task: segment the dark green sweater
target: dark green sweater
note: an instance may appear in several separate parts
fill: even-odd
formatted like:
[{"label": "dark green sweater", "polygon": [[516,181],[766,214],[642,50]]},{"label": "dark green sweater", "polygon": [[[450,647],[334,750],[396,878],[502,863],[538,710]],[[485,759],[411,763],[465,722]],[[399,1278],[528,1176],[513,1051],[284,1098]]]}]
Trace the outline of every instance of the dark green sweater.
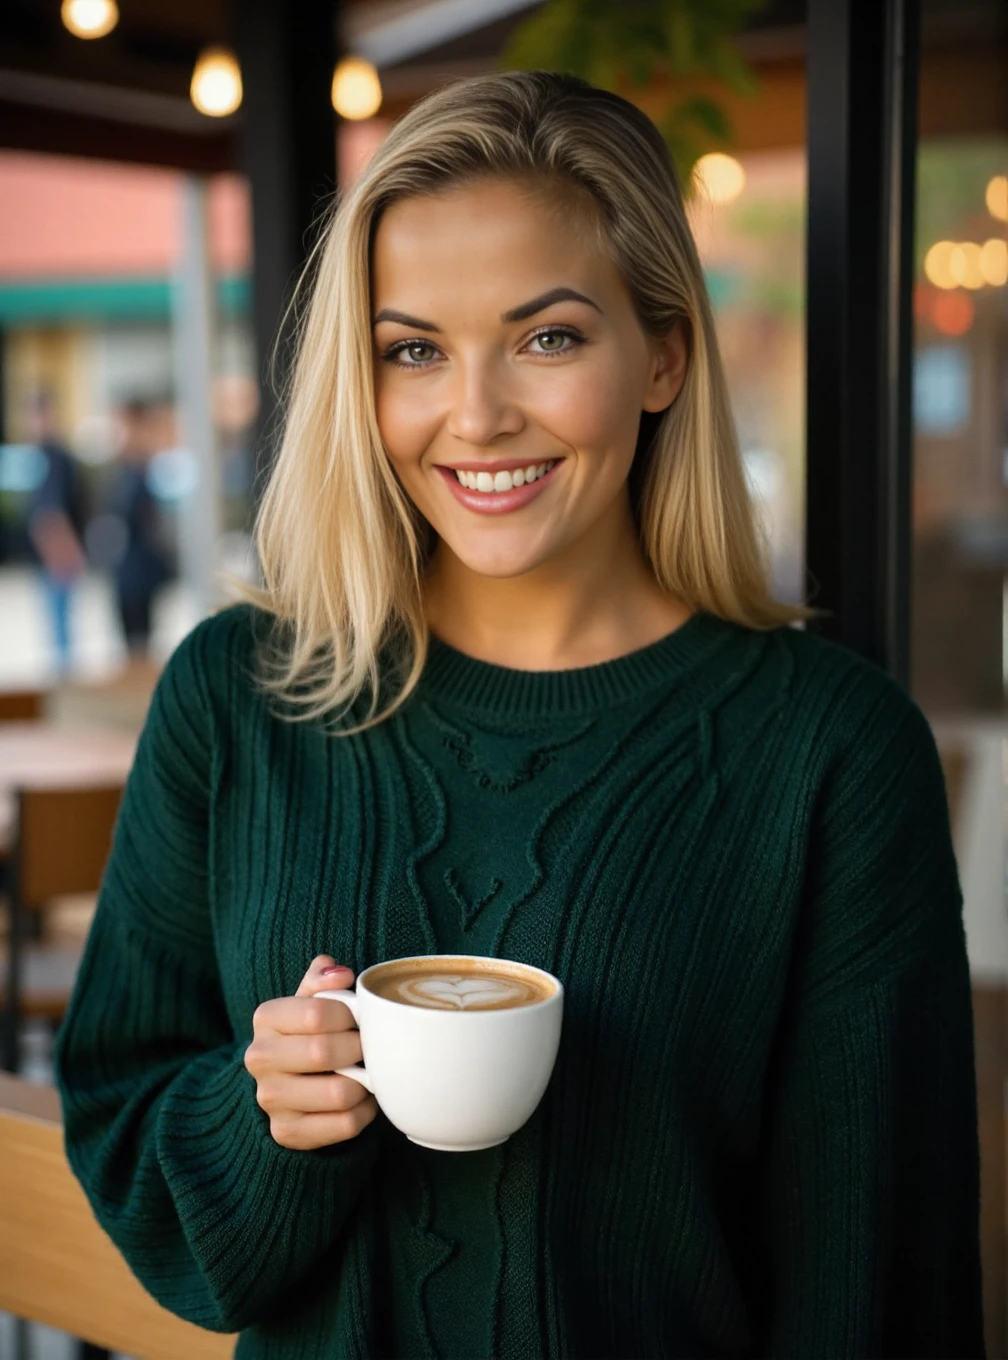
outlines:
[{"label": "dark green sweater", "polygon": [[[365,734],[345,739],[273,716],[252,675],[263,618],[241,607],[202,624],[178,650],[159,685],[130,779],[93,930],[56,1058],[70,1160],[100,1220],[142,1282],[169,1309],[208,1328],[242,1331],[238,1356],[290,1360],[376,1355],[468,1357],[974,1357],[982,1354],[978,1244],[978,1161],[969,976],[941,770],[927,722],[893,682],[853,655],[792,629],[762,635],[703,616],[631,656],[580,670],[537,674],[493,667],[434,642],[421,687],[401,713]],[[568,991],[560,1055],[547,1096],[528,1124],[502,1148],[471,1154],[421,1153],[380,1118],[355,1141],[304,1153],[275,1144],[242,1059],[258,1003],[293,993],[312,957],[325,952],[358,970],[385,957],[455,949],[521,959],[557,973]]]}]

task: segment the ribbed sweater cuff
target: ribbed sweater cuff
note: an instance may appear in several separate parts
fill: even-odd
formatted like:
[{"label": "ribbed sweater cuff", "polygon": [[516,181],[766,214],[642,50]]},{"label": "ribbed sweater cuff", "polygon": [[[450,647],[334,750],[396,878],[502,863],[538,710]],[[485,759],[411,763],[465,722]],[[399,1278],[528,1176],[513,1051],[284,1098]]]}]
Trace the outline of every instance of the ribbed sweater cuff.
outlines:
[{"label": "ribbed sweater cuff", "polygon": [[[243,1066],[244,1043],[215,1050],[190,1062],[165,1091],[158,1105],[155,1138],[158,1164],[172,1197],[190,1249],[217,1304],[219,1315],[203,1320],[203,1325],[231,1331],[261,1319],[297,1280],[333,1244],[366,1181],[376,1153],[378,1135],[374,1124],[353,1140],[312,1151],[289,1150],[274,1142],[266,1116],[256,1102],[255,1083]],[[171,1281],[165,1280],[158,1292],[170,1308]],[[179,1295],[191,1297],[191,1281],[177,1280]]]}]

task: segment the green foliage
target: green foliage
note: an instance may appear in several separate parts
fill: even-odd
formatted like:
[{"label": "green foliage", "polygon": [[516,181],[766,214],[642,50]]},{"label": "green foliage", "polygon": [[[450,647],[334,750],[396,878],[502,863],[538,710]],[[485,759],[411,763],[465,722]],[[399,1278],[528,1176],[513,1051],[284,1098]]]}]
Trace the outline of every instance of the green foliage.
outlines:
[{"label": "green foliage", "polygon": [[731,206],[731,220],[733,228],[752,240],[764,243],[785,240],[801,251],[805,219],[805,203],[802,197],[782,197],[774,198],[742,199]]},{"label": "green foliage", "polygon": [[683,81],[712,77],[736,92],[751,93],[756,87],[755,77],[733,40],[749,18],[763,7],[766,0],[551,0],[519,26],[503,56],[503,64],[510,69],[549,69],[575,74],[602,88],[625,93],[667,80],[667,107],[656,119],[686,184],[695,159],[713,144],[730,142],[731,128],[725,111],[712,97],[682,94]]}]

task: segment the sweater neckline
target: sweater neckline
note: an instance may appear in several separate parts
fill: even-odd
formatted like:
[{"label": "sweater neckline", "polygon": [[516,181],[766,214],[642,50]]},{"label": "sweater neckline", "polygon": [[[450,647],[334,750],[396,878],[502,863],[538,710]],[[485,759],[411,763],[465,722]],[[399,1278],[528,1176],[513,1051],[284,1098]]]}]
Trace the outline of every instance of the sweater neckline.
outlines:
[{"label": "sweater neckline", "polygon": [[669,634],[630,653],[599,663],[562,670],[533,671],[506,667],[478,659],[458,650],[432,633],[420,688],[429,695],[462,708],[536,716],[575,713],[601,709],[630,700],[680,677],[706,658],[733,627],[714,616],[698,611]]}]

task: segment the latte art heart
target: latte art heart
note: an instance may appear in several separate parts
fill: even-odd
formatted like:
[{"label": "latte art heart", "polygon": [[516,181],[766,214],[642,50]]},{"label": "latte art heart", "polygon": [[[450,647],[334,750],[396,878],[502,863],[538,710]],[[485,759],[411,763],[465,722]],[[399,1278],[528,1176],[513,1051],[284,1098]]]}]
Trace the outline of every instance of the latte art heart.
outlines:
[{"label": "latte art heart", "polygon": [[521,981],[498,977],[470,977],[444,975],[423,977],[403,982],[400,988],[400,996],[416,1005],[432,1005],[463,1010],[492,1008],[512,1004],[524,998],[528,989]]},{"label": "latte art heart", "polygon": [[410,961],[380,969],[367,986],[379,996],[408,1006],[456,1013],[509,1009],[537,1004],[555,994],[551,983],[532,973],[520,971],[520,966],[503,966],[499,969],[481,964],[471,968],[459,967],[452,958],[441,965]]}]

